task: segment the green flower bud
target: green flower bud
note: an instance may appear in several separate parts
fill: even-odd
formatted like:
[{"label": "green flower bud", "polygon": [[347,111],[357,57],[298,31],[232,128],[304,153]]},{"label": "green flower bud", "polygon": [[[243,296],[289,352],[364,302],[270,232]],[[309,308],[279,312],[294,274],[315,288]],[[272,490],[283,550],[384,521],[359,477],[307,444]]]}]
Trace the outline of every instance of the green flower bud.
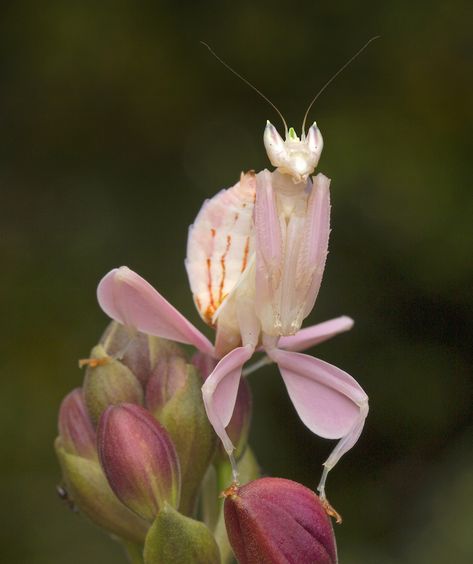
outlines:
[{"label": "green flower bud", "polygon": [[130,369],[145,389],[149,379],[156,372],[163,372],[163,364],[175,357],[186,358],[185,352],[181,346],[171,341],[142,333],[116,322],[111,322],[99,342],[104,348],[107,354],[119,359],[122,363]]},{"label": "green flower bud", "polygon": [[285,564],[289,561],[316,564],[337,564],[336,544],[331,523],[317,495],[307,488],[293,481],[279,478],[260,478],[241,487],[233,485],[225,492],[226,496],[224,509],[226,525],[229,539],[239,564]]},{"label": "green flower bud", "polygon": [[68,452],[63,446],[61,437],[57,438],[55,445],[56,452],[62,469],[64,483],[68,497],[79,510],[98,526],[119,537],[137,543],[143,543],[149,524],[123,505],[112,491],[98,461],[82,457]]},{"label": "green flower bud", "polygon": [[179,456],[182,480],[180,511],[188,516],[193,514],[197,497],[202,480],[215,452],[216,442],[216,436],[208,420],[203,403],[201,389],[202,379],[193,366],[188,364],[184,367],[180,366],[181,373],[178,378],[183,381],[181,385],[163,407],[157,417],[170,434]]},{"label": "green flower bud", "polygon": [[85,401],[92,420],[96,425],[103,411],[109,406],[125,402],[143,404],[143,390],[141,384],[128,367],[121,362],[109,356],[102,345],[98,345],[92,349],[91,358],[100,361],[96,363],[90,363],[87,367],[83,385]]},{"label": "green flower bud", "polygon": [[220,564],[219,549],[210,531],[203,523],[184,516],[167,504],[165,504],[158,514],[147,536],[144,551],[144,564]]},{"label": "green flower bud", "polygon": [[179,504],[180,488],[180,470],[178,457],[174,446],[167,432],[148,411],[138,405],[126,404],[108,407],[101,417],[97,431],[99,456],[105,474],[112,489],[120,500],[136,513],[149,521],[153,521],[165,501],[176,508]]}]

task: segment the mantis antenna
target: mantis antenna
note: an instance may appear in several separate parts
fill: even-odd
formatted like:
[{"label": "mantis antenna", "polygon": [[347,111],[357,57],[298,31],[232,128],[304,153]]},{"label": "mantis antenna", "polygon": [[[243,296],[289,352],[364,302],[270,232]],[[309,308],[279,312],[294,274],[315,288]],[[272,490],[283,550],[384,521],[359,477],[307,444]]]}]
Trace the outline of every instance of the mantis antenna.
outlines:
[{"label": "mantis antenna", "polygon": [[287,124],[282,114],[276,106],[272,103],[270,99],[266,96],[257,88],[228,64],[219,56],[215,52],[208,44],[203,41],[200,41],[201,44],[206,47],[213,56],[230,71],[261,96],[265,101],[269,103],[278,114],[284,124],[285,132],[286,137],[288,133]]},{"label": "mantis antenna", "polygon": [[380,38],[380,36],[374,36],[365,43],[346,63],[342,65],[336,73],[325,83],[312,100],[309,105],[305,113],[302,126],[302,134],[304,134],[306,121],[310,110],[315,102],[318,98],[329,85],[351,64],[372,42]]}]

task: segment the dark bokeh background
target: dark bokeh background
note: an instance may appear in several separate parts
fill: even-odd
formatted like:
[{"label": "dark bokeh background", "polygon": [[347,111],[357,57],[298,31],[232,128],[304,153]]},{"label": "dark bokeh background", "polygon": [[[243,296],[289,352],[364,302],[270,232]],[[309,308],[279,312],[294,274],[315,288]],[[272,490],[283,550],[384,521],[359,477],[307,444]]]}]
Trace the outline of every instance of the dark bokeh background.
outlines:
[{"label": "dark bokeh background", "polygon": [[[94,300],[97,281],[110,268],[124,263],[141,273],[198,325],[183,266],[187,231],[203,200],[236,181],[241,170],[268,166],[261,138],[266,118],[280,126],[272,109],[215,61],[197,41],[205,40],[274,100],[297,130],[310,97],[371,35],[383,35],[322,96],[312,111],[326,139],[320,169],[332,178],[333,228],[326,275],[312,321],[348,314],[357,320],[353,331],[319,347],[315,353],[352,373],[370,394],[371,410],[362,439],[329,476],[330,501],[344,514],[345,523],[337,529],[341,563],[366,564],[472,562],[473,549],[472,284],[473,201],[471,192],[472,56],[470,5],[469,1],[301,2],[82,1],[34,0],[2,3],[0,23],[0,233],[2,314],[0,395],[1,399],[0,560],[6,563],[108,563],[123,561],[118,546],[61,504],[54,493],[59,473],[52,449],[58,406],[63,395],[81,382],[77,359],[86,355],[108,322]],[[321,462],[334,445],[310,435],[296,418],[275,368],[252,375],[255,410],[252,442],[266,473],[317,485]]]}]

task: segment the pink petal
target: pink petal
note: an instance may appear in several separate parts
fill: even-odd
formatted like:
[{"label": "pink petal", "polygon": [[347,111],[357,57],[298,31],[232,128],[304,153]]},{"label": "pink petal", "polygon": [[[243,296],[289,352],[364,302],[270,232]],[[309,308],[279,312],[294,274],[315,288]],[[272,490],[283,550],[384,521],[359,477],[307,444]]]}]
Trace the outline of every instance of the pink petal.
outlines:
[{"label": "pink petal", "polygon": [[210,341],[197,329],[176,309],[166,300],[145,280],[127,267],[111,270],[100,282],[97,291],[98,300],[103,311],[113,319],[121,323],[135,328],[145,333],[195,346],[200,351],[212,355],[214,350]]},{"label": "pink petal", "polygon": [[332,439],[341,439],[325,465],[333,467],[341,456],[353,446],[361,433],[368,410],[368,399],[364,391],[350,375],[340,369],[321,360],[299,353],[274,349],[267,352],[273,361],[277,362],[291,399],[298,414],[304,424],[313,432],[322,437]]},{"label": "pink petal", "polygon": [[254,351],[254,347],[248,345],[234,349],[221,359],[202,387],[203,398],[208,418],[215,431],[223,443],[226,450],[230,455],[234,448],[224,428],[229,424],[234,410],[241,374],[242,368],[245,362],[250,359]]},{"label": "pink petal", "polygon": [[302,351],[327,340],[330,339],[338,334],[350,330],[353,326],[354,320],[347,316],[340,316],[340,317],[302,329],[294,336],[281,337],[278,344],[279,348],[291,351]]}]

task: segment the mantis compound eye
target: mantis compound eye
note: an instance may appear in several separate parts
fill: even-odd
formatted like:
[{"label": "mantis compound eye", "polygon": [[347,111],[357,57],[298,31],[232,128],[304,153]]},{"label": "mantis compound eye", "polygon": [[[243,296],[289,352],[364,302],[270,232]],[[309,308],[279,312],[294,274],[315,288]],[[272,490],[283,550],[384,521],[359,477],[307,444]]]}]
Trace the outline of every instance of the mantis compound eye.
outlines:
[{"label": "mantis compound eye", "polygon": [[316,166],[320,157],[323,147],[323,139],[320,131],[317,126],[315,122],[309,129],[306,138],[307,147],[310,153],[313,157],[315,161],[315,166]]}]

